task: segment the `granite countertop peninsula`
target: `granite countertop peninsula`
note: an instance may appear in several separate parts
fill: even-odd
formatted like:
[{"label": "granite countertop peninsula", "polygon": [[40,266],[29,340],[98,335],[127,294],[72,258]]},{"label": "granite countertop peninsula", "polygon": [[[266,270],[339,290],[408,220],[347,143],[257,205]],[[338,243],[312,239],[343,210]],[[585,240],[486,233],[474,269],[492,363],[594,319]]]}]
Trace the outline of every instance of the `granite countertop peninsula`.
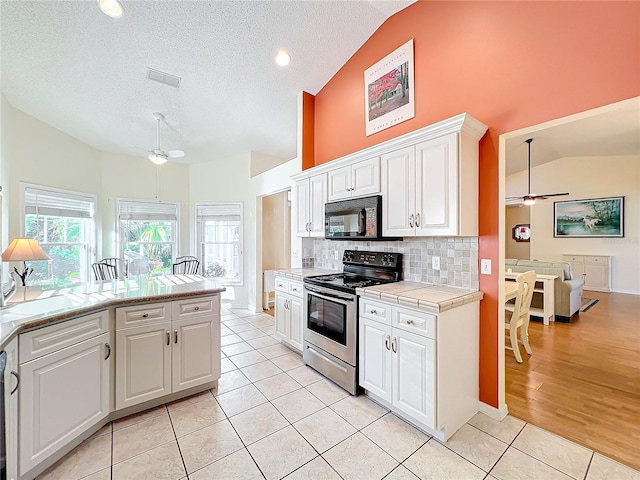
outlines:
[{"label": "granite countertop peninsula", "polygon": [[293,268],[291,269],[275,269],[275,274],[278,275],[283,276],[297,280],[301,280],[306,277],[312,276],[342,273],[339,271],[325,269],[305,268]]},{"label": "granite countertop peninsula", "polygon": [[0,309],[0,351],[2,351],[11,339],[21,332],[72,318],[111,307],[172,300],[224,292],[225,288],[215,281],[196,275],[167,275],[154,277],[141,276],[120,280],[100,282],[89,282],[59,289],[47,290],[30,289],[29,296],[35,299],[22,302],[11,303],[19,293],[12,298],[8,306]]},{"label": "granite countertop peninsula", "polygon": [[448,286],[406,281],[402,281],[363,288],[359,288],[355,291],[361,296],[426,311],[435,314],[449,310],[465,304],[481,300],[483,296],[482,291],[465,289]]}]

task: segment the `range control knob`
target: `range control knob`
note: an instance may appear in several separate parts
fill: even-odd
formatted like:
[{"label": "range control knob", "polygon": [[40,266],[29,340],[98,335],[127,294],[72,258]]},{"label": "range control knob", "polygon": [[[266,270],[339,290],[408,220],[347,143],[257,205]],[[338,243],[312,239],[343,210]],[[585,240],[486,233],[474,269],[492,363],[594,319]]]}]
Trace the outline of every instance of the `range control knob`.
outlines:
[{"label": "range control knob", "polygon": [[345,251],[343,257],[343,262],[349,262],[353,261],[354,256],[353,251]]},{"label": "range control knob", "polygon": [[392,264],[393,262],[393,255],[388,253],[388,254],[383,255],[382,260],[383,264]]}]

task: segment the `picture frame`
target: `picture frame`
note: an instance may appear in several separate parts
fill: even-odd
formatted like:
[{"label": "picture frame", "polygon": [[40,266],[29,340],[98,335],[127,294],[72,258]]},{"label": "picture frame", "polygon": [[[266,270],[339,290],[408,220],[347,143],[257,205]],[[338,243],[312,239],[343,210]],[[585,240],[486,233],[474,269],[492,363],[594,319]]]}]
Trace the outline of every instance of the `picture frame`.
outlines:
[{"label": "picture frame", "polygon": [[415,113],[414,82],[414,53],[413,38],[364,71],[364,88],[366,137],[414,117]]},{"label": "picture frame", "polygon": [[619,238],[624,237],[624,196],[611,197],[554,202],[554,238],[587,238],[610,237]]},{"label": "picture frame", "polygon": [[531,234],[530,228],[530,224],[521,224],[515,225],[512,229],[512,239],[518,242],[530,242]]}]

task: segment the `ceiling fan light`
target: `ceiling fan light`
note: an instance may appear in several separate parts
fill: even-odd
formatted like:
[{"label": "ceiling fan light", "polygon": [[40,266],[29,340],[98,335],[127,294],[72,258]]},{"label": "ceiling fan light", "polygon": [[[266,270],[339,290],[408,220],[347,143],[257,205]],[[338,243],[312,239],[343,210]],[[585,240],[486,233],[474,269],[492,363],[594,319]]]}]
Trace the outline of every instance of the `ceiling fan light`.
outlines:
[{"label": "ceiling fan light", "polygon": [[123,14],[123,8],[118,0],[97,0],[100,10],[107,15],[114,18],[120,18]]},{"label": "ceiling fan light", "polygon": [[167,162],[167,157],[162,155],[154,154],[150,154],[148,157],[150,161],[157,165],[161,165]]},{"label": "ceiling fan light", "polygon": [[535,204],[535,199],[531,198],[525,198],[524,202],[523,202],[525,206],[531,206]]}]

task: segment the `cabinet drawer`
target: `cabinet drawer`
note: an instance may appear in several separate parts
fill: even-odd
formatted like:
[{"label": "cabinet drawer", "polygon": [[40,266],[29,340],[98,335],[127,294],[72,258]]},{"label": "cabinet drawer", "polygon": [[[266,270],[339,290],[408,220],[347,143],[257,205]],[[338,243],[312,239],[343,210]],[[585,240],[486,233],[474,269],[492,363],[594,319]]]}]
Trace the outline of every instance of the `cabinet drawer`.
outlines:
[{"label": "cabinet drawer", "polygon": [[359,316],[370,319],[382,322],[386,324],[390,324],[390,315],[391,307],[392,306],[362,298],[361,297],[359,308]]},{"label": "cabinet drawer", "polygon": [[290,281],[289,284],[289,290],[288,290],[290,294],[301,298],[303,294],[303,286],[300,282]]},{"label": "cabinet drawer", "polygon": [[206,297],[199,297],[182,300],[172,301],[172,319],[176,320],[201,316],[207,316],[219,313],[218,307],[218,303],[215,296],[210,296]]},{"label": "cabinet drawer", "polygon": [[23,363],[72,345],[109,331],[109,315],[107,310],[94,313],[25,333],[19,336],[19,364]]},{"label": "cabinet drawer", "polygon": [[151,323],[156,323],[162,321],[171,321],[171,302],[165,302],[163,303],[157,303],[128,307],[116,308],[116,329],[136,326]]},{"label": "cabinet drawer", "polygon": [[563,255],[563,260],[570,263],[580,263],[584,262],[584,257],[579,255]]},{"label": "cabinet drawer", "polygon": [[605,256],[585,256],[585,263],[594,263],[607,265],[609,261],[609,257]]},{"label": "cabinet drawer", "polygon": [[276,277],[275,280],[275,290],[281,291],[287,293],[289,292],[289,281],[285,279],[280,277]]},{"label": "cabinet drawer", "polygon": [[402,308],[394,307],[392,310],[392,326],[411,332],[426,336],[433,339],[436,339],[436,316],[426,313]]}]

